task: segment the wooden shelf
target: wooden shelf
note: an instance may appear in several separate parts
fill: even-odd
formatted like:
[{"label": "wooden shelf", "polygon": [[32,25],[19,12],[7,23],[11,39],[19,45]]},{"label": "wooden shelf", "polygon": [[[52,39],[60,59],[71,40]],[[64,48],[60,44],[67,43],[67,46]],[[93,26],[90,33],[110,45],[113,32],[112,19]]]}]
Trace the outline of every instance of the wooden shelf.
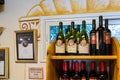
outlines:
[{"label": "wooden shelf", "polygon": [[107,56],[109,55],[105,56],[51,56],[50,59],[57,60],[71,60],[76,59],[89,60],[100,60],[98,59],[102,60],[100,59],[105,60],[116,60],[118,58],[116,57],[118,56],[114,55]]}]

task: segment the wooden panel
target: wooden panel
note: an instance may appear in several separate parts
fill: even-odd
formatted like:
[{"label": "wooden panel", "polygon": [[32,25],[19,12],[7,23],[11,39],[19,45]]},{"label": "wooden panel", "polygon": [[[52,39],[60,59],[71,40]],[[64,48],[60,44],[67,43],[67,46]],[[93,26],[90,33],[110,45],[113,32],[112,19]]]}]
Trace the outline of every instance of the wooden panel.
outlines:
[{"label": "wooden panel", "polygon": [[119,49],[120,51],[119,47],[119,43],[117,39],[113,37],[112,40],[112,51],[113,55],[116,55],[117,57],[116,61],[112,64],[114,64],[113,71],[114,69],[113,80],[120,80],[119,76],[120,77],[119,75],[120,73],[119,69],[120,65],[119,67],[120,62],[119,57],[120,59],[119,55],[120,55]]}]

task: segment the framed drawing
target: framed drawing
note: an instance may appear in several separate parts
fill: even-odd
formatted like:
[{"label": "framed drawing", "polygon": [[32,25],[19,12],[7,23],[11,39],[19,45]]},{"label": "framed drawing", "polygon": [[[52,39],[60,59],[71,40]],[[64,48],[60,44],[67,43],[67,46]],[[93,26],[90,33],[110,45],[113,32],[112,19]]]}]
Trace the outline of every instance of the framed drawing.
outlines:
[{"label": "framed drawing", "polygon": [[37,62],[37,57],[38,53],[36,52],[38,52],[37,39],[37,30],[17,30],[19,31],[15,31],[15,50],[17,59],[16,62]]},{"label": "framed drawing", "polygon": [[9,48],[0,48],[0,79],[3,78],[9,78]]}]

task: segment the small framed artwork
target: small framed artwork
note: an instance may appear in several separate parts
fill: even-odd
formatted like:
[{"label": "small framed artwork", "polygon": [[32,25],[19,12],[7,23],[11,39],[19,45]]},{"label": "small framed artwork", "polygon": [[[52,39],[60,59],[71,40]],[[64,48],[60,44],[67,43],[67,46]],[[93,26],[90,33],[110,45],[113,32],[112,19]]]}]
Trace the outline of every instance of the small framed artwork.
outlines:
[{"label": "small framed artwork", "polygon": [[28,72],[28,76],[29,80],[43,80],[43,68],[37,67],[29,67]]},{"label": "small framed artwork", "polygon": [[15,31],[15,46],[16,58],[16,62],[29,62],[27,63],[32,62],[37,62],[38,57],[37,59],[38,52],[37,54],[38,50],[37,39],[37,30],[17,30],[19,31]]},{"label": "small framed artwork", "polygon": [[9,78],[9,48],[0,48],[0,79],[5,78]]}]

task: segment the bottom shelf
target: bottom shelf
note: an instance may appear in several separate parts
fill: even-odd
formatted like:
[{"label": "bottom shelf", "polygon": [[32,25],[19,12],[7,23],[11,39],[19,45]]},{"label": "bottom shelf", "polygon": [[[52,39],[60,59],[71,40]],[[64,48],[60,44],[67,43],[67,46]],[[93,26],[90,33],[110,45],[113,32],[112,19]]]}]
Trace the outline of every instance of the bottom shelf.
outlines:
[{"label": "bottom shelf", "polygon": [[[52,56],[51,59],[50,58],[48,62],[47,60],[47,67],[48,65],[47,70],[47,80],[58,80],[60,70],[61,72],[62,70],[62,62],[64,61],[69,61],[70,65],[69,63],[69,69],[71,69],[71,61],[73,61],[70,56],[68,56],[68,60],[65,58],[67,60],[64,60],[64,57],[60,58],[57,57],[61,57],[59,56]],[[109,77],[109,79],[107,80],[117,80],[117,74],[116,76],[117,73],[116,62],[117,61],[113,59],[116,59],[116,57],[115,57],[113,58],[112,59],[112,60],[77,60],[78,59],[80,58],[75,59],[78,61],[79,63],[79,65],[81,61],[86,61],[86,69],[88,72],[89,74],[90,70],[90,65],[91,61],[95,61],[95,62],[97,66],[96,65],[96,69],[99,73],[99,63],[100,61],[104,61],[106,63],[106,67],[105,67],[108,73]],[[103,58],[101,59],[106,59],[107,58]],[[109,56],[107,59],[109,58],[110,59],[109,57],[111,56]],[[56,59],[58,60],[53,60],[55,59],[58,58]],[[101,58],[101,56],[99,57]],[[93,59],[92,57],[91,59]],[[96,59],[95,57],[94,59]],[[74,56],[73,57],[74,59]]]}]

